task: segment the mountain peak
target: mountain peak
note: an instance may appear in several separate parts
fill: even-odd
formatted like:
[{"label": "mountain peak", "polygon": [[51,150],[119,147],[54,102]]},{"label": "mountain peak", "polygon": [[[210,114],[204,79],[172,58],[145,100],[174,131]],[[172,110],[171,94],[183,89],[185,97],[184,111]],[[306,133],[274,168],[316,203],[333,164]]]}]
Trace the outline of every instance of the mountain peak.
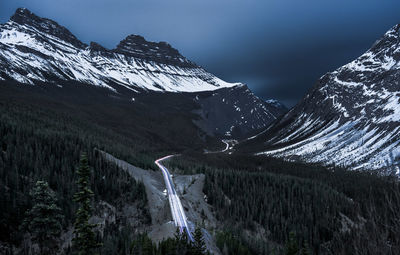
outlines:
[{"label": "mountain peak", "polygon": [[[371,51],[377,54],[379,54],[379,52],[383,53],[386,55],[398,55],[398,51],[396,50],[399,46],[400,36],[400,24],[397,24],[390,29],[372,46]],[[399,56],[395,57],[398,61],[399,57]]]},{"label": "mountain peak", "polygon": [[154,42],[148,41],[142,36],[133,34],[128,36],[123,40],[119,43],[114,51],[115,52],[130,56],[137,58],[143,59],[147,61],[154,61],[160,63],[166,64],[170,64],[183,67],[196,67],[196,65],[188,60],[183,56],[174,48],[169,44],[165,42]]},{"label": "mountain peak", "polygon": [[86,45],[80,41],[67,29],[56,22],[52,20],[40,17],[35,14],[26,8],[18,8],[10,19],[10,21],[14,22],[20,25],[32,27],[37,30],[42,32],[56,37],[73,45],[77,47],[82,48],[86,47]]},{"label": "mountain peak", "polygon": [[400,36],[400,24],[397,24],[391,28],[386,34],[386,35],[390,35],[398,37]]},{"label": "mountain peak", "polygon": [[392,41],[397,41],[400,37],[400,24],[397,24],[387,31],[383,36],[380,41],[389,41],[387,40],[394,42]]},{"label": "mountain peak", "polygon": [[286,111],[288,109],[284,104],[279,101],[275,99],[268,99],[264,101],[266,102],[266,103],[273,106],[277,108],[279,108]]},{"label": "mountain peak", "polygon": [[135,34],[130,34],[132,35],[128,35],[125,39],[125,40],[135,42],[145,42],[143,43],[147,42],[143,36]]},{"label": "mountain peak", "polygon": [[14,14],[14,16],[16,15],[20,15],[27,16],[34,15],[31,11],[24,7],[19,7],[21,8],[17,8]]},{"label": "mountain peak", "polygon": [[38,22],[42,22],[42,18],[39,17],[26,8],[18,8],[15,12],[11,17],[10,20],[22,25],[31,23],[34,21]]}]

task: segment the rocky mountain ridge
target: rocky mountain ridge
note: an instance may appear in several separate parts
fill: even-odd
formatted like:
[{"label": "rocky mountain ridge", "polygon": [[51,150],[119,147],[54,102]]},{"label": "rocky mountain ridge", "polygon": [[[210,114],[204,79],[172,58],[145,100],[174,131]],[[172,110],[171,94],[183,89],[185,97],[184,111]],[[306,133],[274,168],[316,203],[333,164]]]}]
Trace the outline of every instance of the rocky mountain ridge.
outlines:
[{"label": "rocky mountain ridge", "polygon": [[[105,88],[118,97],[124,97],[133,102],[145,93],[179,93],[191,99],[201,119],[194,121],[209,134],[221,136],[236,134],[244,135],[265,127],[274,121],[287,110],[256,97],[243,83],[231,83],[223,81],[186,58],[166,42],[150,42],[138,35],[129,35],[117,45],[115,49],[107,49],[94,41],[88,45],[80,41],[66,28],[51,20],[39,17],[27,9],[19,8],[7,23],[0,25],[0,80],[9,81],[16,81],[24,84],[53,86],[61,89],[67,85],[94,85],[94,88]],[[220,116],[226,116],[221,119],[209,118],[214,110],[220,108],[225,110],[217,110]]]},{"label": "rocky mountain ridge", "polygon": [[400,160],[400,130],[400,25],[396,25],[387,32],[366,52],[355,60],[321,77],[317,83],[303,99],[280,120],[275,126],[246,142],[249,147],[257,148],[259,154],[265,154],[294,160],[298,159],[306,161],[350,167],[354,169],[383,169],[398,172]]},{"label": "rocky mountain ridge", "polygon": [[165,42],[156,43],[147,41],[141,36],[131,35],[122,40],[114,50],[108,50],[96,43],[92,43],[88,46],[80,41],[64,27],[51,20],[38,17],[27,9],[21,8],[16,11],[9,21],[4,24],[0,25],[0,65],[2,69],[0,73],[0,79],[10,79],[25,83],[33,84],[39,81],[57,83],[58,80],[72,80],[105,87],[115,90],[114,86],[124,86],[132,90],[141,90],[183,92],[205,91],[228,87],[243,86],[239,83],[226,83],[185,58],[175,49]]}]

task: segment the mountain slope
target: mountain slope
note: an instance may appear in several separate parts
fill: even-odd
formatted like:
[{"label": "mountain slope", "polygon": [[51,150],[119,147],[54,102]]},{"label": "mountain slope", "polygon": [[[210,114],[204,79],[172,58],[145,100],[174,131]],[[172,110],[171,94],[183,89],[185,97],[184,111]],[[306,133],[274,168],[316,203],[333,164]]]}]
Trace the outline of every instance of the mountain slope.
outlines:
[{"label": "mountain slope", "polygon": [[392,28],[364,54],[352,62],[324,75],[303,99],[274,126],[257,136],[245,142],[242,147],[248,150],[289,159],[298,159],[310,162],[316,162],[346,166],[356,169],[393,169],[397,171],[400,158],[400,62],[400,24]]},{"label": "mountain slope", "polygon": [[[154,93],[178,92],[193,101],[192,111],[197,111],[203,119],[195,122],[210,135],[224,135],[232,132],[232,127],[236,128],[238,134],[245,134],[267,126],[285,111],[271,104],[264,102],[249,91],[245,85],[240,83],[228,83],[218,78],[184,57],[175,49],[165,42],[158,43],[146,41],[143,37],[136,35],[130,35],[120,42],[115,49],[109,50],[94,42],[87,45],[79,40],[64,27],[51,20],[39,17],[24,8],[19,8],[6,24],[0,24],[0,80],[13,81],[26,84],[52,86],[61,88],[67,84],[92,85],[106,88],[118,96],[123,95],[133,100],[140,94],[147,93],[153,94],[157,97]],[[219,90],[232,103],[228,108],[222,100],[218,103],[213,103],[213,107],[226,109],[218,113],[230,117],[216,123],[211,123],[212,119],[203,118],[205,112],[213,111],[207,107],[209,99],[216,94],[207,92]],[[249,108],[248,113],[238,112],[237,108]]]},{"label": "mountain slope", "polygon": [[168,44],[164,42],[156,43],[148,42],[141,36],[131,35],[121,41],[115,49],[108,50],[93,42],[88,46],[80,41],[65,28],[50,20],[38,17],[27,9],[18,9],[8,22],[0,26],[0,60],[2,69],[0,75],[2,79],[10,78],[25,83],[33,84],[37,81],[73,80],[96,85],[108,87],[113,83],[135,89],[139,88],[156,91],[179,91],[184,92],[212,90],[225,87],[240,85],[224,82],[188,60]]},{"label": "mountain slope", "polygon": [[201,118],[194,122],[200,127],[209,134],[217,134],[218,136],[233,137],[242,137],[245,135],[261,129],[267,126],[288,111],[282,104],[277,105],[275,101],[264,101],[253,94],[245,85],[241,87],[225,88],[210,92],[204,92],[196,95],[195,100],[200,106],[195,112],[199,114]]}]

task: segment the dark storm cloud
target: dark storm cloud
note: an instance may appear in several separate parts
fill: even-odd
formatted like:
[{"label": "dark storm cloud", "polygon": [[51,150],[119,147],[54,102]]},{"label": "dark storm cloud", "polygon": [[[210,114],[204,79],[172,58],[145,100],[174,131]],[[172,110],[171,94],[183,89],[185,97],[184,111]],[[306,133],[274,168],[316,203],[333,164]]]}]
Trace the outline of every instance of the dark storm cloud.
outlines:
[{"label": "dark storm cloud", "polygon": [[53,19],[70,29],[76,36],[85,42],[96,41],[109,48],[113,48],[121,40],[129,34],[140,34],[153,41],[167,41],[189,58],[227,81],[239,81],[247,84],[259,97],[279,99],[290,106],[294,105],[318,79],[322,75],[348,62],[363,53],[387,30],[400,21],[400,1],[384,0],[333,0],[329,1],[313,0],[304,1],[290,0],[198,0],[56,0],[0,0],[0,22],[6,22],[17,7],[26,7],[41,16]]}]

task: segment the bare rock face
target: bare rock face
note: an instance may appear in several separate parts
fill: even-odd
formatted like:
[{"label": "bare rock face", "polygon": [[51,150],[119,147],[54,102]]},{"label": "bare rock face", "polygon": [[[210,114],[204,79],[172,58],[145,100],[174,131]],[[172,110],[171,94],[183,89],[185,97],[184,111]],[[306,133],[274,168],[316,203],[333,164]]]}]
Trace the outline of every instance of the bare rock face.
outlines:
[{"label": "bare rock face", "polygon": [[183,67],[194,68],[198,66],[188,60],[180,54],[178,50],[172,48],[172,46],[165,42],[158,42],[160,43],[150,42],[146,41],[145,38],[139,35],[130,35],[120,42],[114,52],[145,60],[146,61],[153,61],[165,64]]},{"label": "bare rock face", "polygon": [[49,19],[43,18],[37,16],[26,8],[18,8],[15,13],[9,20],[21,26],[31,27],[32,28],[43,33],[56,37],[63,41],[67,42],[79,48],[85,48],[87,45],[78,40],[70,31],[56,22]]}]

